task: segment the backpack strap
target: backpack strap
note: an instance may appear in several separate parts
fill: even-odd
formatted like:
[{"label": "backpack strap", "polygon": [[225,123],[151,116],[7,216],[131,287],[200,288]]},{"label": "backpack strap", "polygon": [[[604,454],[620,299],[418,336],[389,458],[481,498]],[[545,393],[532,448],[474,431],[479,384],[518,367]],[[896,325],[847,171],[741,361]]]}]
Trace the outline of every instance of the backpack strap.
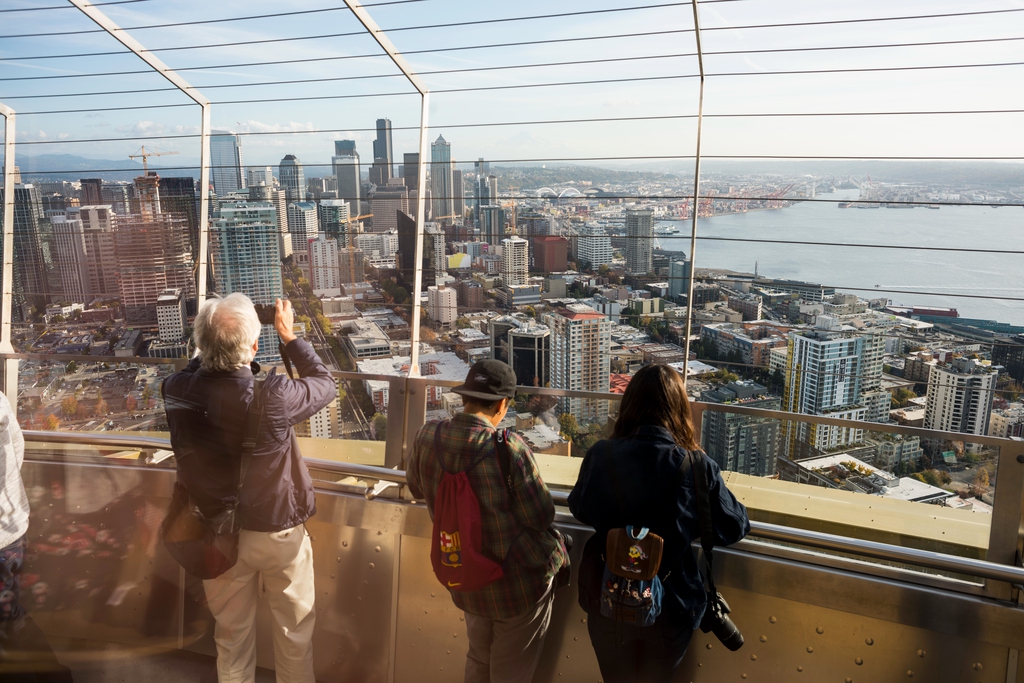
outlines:
[{"label": "backpack strap", "polygon": [[712,567],[714,542],[715,536],[710,504],[708,469],[704,453],[700,451],[689,451],[686,460],[692,460],[692,466],[694,470],[694,478],[697,497],[697,507],[702,549],[707,567],[707,576],[710,592],[714,593],[716,591],[713,579],[713,571]]},{"label": "backpack strap", "polygon": [[510,499],[515,497],[515,491],[511,471],[511,457],[509,445],[508,446],[509,429],[495,430],[493,437],[498,458],[498,462],[501,473],[502,481],[504,482],[509,495]]}]

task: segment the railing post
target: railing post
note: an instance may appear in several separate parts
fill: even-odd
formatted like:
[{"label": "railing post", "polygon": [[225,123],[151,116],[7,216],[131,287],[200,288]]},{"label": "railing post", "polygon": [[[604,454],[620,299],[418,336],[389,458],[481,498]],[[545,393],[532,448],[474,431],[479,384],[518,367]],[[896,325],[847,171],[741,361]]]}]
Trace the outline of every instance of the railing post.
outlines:
[{"label": "railing post", "polygon": [[387,417],[387,428],[384,467],[404,469],[405,431],[405,424],[409,394],[408,379],[404,377],[393,377],[389,382]]},{"label": "railing post", "polygon": [[[2,256],[3,264],[1,285],[2,287],[2,300],[0,300],[0,354],[14,354],[12,339],[13,273],[15,192],[14,188],[16,125],[15,111],[0,102],[0,113],[4,118],[4,152],[3,157],[4,175],[3,179],[4,195],[2,233]],[[17,414],[18,392],[18,361],[14,359],[4,358],[2,365],[2,385],[0,389],[7,396],[13,410]]]},{"label": "railing post", "polygon": [[[1000,447],[998,462],[994,485],[995,493],[987,554],[986,559],[991,562],[1010,565],[1016,564],[1021,534],[1021,525],[1024,520],[1024,438],[1012,437],[1008,445]],[[992,597],[1007,600],[1012,598],[1012,587],[1007,584],[988,581],[986,585],[986,592]]]}]

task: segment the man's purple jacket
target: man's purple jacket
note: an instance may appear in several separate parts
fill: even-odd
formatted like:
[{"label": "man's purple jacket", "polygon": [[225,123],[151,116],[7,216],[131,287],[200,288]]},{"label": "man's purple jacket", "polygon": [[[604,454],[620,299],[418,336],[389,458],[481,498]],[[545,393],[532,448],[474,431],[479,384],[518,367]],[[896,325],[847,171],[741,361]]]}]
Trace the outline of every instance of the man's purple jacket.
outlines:
[{"label": "man's purple jacket", "polygon": [[[328,405],[337,395],[336,383],[309,343],[296,338],[285,348],[299,376],[295,381],[271,371],[263,385],[264,410],[256,446],[242,489],[239,509],[243,529],[266,532],[285,530],[303,523],[316,512],[312,480],[301,456],[293,427]],[[216,514],[224,504],[234,501],[237,494],[241,444],[246,412],[253,395],[254,372],[260,371],[257,364],[225,373],[203,370],[199,359],[193,359],[187,368],[168,377],[162,387],[172,446],[175,453],[178,479],[205,514]]]}]

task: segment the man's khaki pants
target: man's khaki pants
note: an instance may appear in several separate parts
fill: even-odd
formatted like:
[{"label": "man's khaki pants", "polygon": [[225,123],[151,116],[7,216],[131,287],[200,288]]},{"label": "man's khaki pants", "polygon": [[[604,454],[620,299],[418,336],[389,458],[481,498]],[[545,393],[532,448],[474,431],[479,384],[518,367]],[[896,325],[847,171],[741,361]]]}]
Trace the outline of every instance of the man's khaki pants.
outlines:
[{"label": "man's khaki pants", "polygon": [[311,542],[302,525],[277,532],[240,531],[238,563],[219,578],[203,581],[208,603],[216,620],[215,639],[218,653],[217,664],[219,683],[254,683],[256,667],[255,620],[261,575],[274,623],[273,637],[275,666],[278,683],[314,683],[311,643],[315,624],[314,597],[315,593]]}]

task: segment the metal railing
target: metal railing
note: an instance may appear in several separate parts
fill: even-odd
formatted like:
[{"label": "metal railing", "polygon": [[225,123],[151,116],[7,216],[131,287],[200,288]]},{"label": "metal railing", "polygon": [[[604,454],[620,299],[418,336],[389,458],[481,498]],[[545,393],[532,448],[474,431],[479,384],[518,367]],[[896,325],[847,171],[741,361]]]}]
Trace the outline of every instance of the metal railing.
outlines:
[{"label": "metal railing", "polygon": [[[971,436],[971,441],[1000,449],[996,486],[996,502],[990,534],[989,559],[984,560],[757,521],[751,521],[751,537],[843,554],[854,557],[908,565],[920,568],[977,577],[996,584],[987,583],[985,593],[992,597],[1011,599],[1011,585],[1024,584],[1024,569],[1016,564],[1019,522],[1024,498],[1024,440]],[[731,412],[755,417],[820,424],[936,439],[962,439],[967,435],[878,423],[870,423],[738,406],[693,402],[694,422],[699,425],[704,411]],[[349,378],[389,380],[396,391],[389,406],[388,442],[403,442],[423,424],[424,412],[409,409],[408,401],[425,404],[425,384],[448,386],[455,382],[347,373],[340,373]],[[30,442],[80,445],[124,449],[160,450],[171,448],[169,439],[145,436],[25,430],[25,438]],[[386,488],[381,483],[400,486],[406,485],[406,474],[397,466],[379,466],[306,458],[309,469],[334,475],[376,481],[378,485],[365,488],[366,497],[373,498]],[[576,392],[521,386],[522,393],[616,401],[620,396],[591,392]],[[568,494],[563,491],[552,491],[556,505],[566,506]],[[870,568],[860,564],[856,571],[870,573]],[[758,551],[748,543],[744,548],[752,552]]]}]

